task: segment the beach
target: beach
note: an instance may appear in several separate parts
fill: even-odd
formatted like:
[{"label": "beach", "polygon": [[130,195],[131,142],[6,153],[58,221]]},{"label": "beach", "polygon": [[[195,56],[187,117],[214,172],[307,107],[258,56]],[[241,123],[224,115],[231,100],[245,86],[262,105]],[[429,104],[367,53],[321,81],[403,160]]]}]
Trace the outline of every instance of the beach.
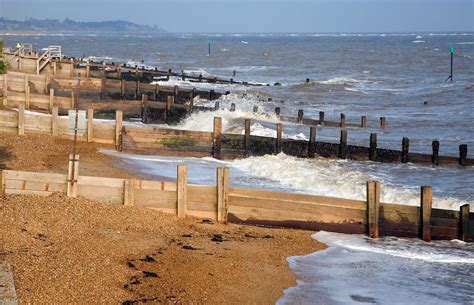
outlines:
[{"label": "beach", "polygon": [[[137,207],[114,206],[78,198],[68,198],[64,195],[56,194],[48,197],[1,195],[0,200],[0,234],[2,238],[1,259],[8,261],[12,266],[19,302],[45,303],[113,303],[138,302],[234,304],[245,303],[273,304],[282,294],[284,289],[295,285],[295,276],[291,271],[286,260],[288,256],[307,254],[326,247],[310,237],[312,232],[302,230],[276,229],[234,225],[222,225],[193,218],[179,219],[175,216]],[[67,169],[67,156],[73,141],[58,140],[43,136],[30,135],[21,138],[5,134],[0,138],[0,146],[6,149],[10,156],[0,161],[4,168],[45,172],[64,173]],[[111,149],[106,145],[79,143],[78,148],[81,158],[80,174],[128,177],[133,175],[112,165],[118,161],[97,152],[99,148]]]}]

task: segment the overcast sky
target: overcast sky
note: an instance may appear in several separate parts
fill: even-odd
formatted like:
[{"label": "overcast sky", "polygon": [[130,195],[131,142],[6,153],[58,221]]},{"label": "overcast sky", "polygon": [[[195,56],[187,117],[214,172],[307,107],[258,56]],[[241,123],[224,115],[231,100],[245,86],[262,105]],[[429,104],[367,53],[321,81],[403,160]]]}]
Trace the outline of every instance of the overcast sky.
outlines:
[{"label": "overcast sky", "polygon": [[0,0],[0,16],[21,20],[25,18],[44,18],[63,19],[67,17],[79,21],[126,20],[141,24],[155,24],[171,32],[400,32],[423,31],[474,31],[474,0],[275,0],[126,0]]}]

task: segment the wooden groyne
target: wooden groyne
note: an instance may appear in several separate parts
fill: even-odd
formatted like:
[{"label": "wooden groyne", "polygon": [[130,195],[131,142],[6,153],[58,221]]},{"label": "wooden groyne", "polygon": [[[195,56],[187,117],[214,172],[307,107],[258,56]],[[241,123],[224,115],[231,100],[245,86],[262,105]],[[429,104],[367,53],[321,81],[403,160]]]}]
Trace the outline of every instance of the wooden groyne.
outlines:
[{"label": "wooden groyne", "polygon": [[345,233],[366,234],[374,238],[388,235],[402,237],[418,237],[426,241],[442,239],[446,240],[459,239],[470,242],[474,237],[474,213],[470,212],[469,205],[462,206],[459,211],[446,210],[433,208],[432,191],[431,187],[423,186],[420,192],[420,206],[386,203],[380,201],[381,187],[379,182],[367,181],[366,200],[357,200],[262,190],[237,188],[231,187],[230,168],[217,168],[216,185],[196,185],[187,183],[187,166],[183,164],[178,165],[176,182],[170,182],[83,176],[79,175],[79,157],[70,160],[68,174],[57,174],[13,171],[5,170],[1,172],[1,180],[2,192],[8,194],[35,195],[49,195],[55,192],[65,193],[71,197],[81,196],[93,200],[119,205],[140,206],[167,213],[171,213],[183,218],[191,216],[215,220],[221,223],[231,222],[236,223],[308,229]]},{"label": "wooden groyne", "polygon": [[31,73],[42,74],[46,73],[55,75],[58,73],[69,73],[71,77],[77,72],[86,77],[101,77],[115,74],[120,78],[122,77],[135,80],[140,79],[149,83],[156,77],[164,77],[169,80],[171,76],[179,78],[184,81],[187,80],[191,82],[202,83],[202,82],[220,84],[237,84],[247,86],[264,86],[269,84],[254,83],[243,81],[239,81],[232,79],[225,79],[212,76],[195,75],[190,73],[186,74],[184,71],[174,72],[170,69],[166,70],[152,69],[146,69],[143,64],[137,64],[130,66],[124,63],[118,64],[113,62],[109,63],[105,62],[97,63],[82,59],[64,56],[61,51],[61,46],[51,46],[41,54],[31,50],[25,50],[21,48],[14,51],[7,49],[4,50],[4,57],[12,69],[27,71]]},{"label": "wooden groyne", "polygon": [[[401,150],[378,148],[376,134],[370,134],[370,145],[366,147],[348,144],[348,135],[347,130],[341,130],[340,143],[332,143],[317,141],[316,127],[310,127],[310,137],[309,141],[282,138],[284,129],[281,123],[276,124],[276,138],[251,135],[250,130],[251,121],[247,119],[244,123],[244,134],[234,134],[222,133],[222,121],[219,117],[214,118],[214,127],[213,132],[181,130],[166,128],[156,128],[134,125],[123,121],[123,111],[116,111],[116,121],[94,120],[94,110],[90,108],[87,112],[87,126],[84,131],[78,135],[78,139],[83,141],[107,143],[115,144],[118,150],[129,153],[202,157],[213,157],[219,159],[232,159],[253,156],[283,153],[294,156],[308,158],[321,157],[360,160],[368,160],[387,163],[395,162],[440,165],[451,165],[474,166],[474,159],[467,158],[467,145],[460,145],[459,157],[439,156],[439,142],[434,141],[432,154],[409,153],[409,139],[403,138]],[[58,107],[53,107],[52,114],[27,113],[23,105],[19,105],[18,111],[10,110],[0,110],[0,131],[15,133],[22,135],[29,132],[34,133],[41,133],[68,138],[73,138],[73,133],[68,130],[68,122],[66,117],[60,117]]]},{"label": "wooden groyne", "polygon": [[[141,118],[144,123],[158,122],[175,123],[184,117],[195,111],[214,111],[220,109],[220,102],[216,101],[214,107],[195,106],[193,100],[197,97],[211,100],[217,98],[221,94],[211,91],[205,91],[193,89],[144,84],[122,80],[102,80],[91,78],[64,78],[11,71],[4,75],[0,75],[0,87],[3,93],[3,106],[18,107],[19,103],[24,103],[26,109],[51,112],[52,106],[58,106],[60,111],[74,108],[77,102],[79,109],[93,109],[104,115],[104,117],[113,118],[115,110],[124,110],[124,118]],[[345,114],[341,113],[338,121],[327,119],[324,112],[319,112],[319,119],[305,118],[303,110],[298,110],[295,117],[281,115],[280,107],[275,107],[275,115],[265,114],[284,122],[290,122],[296,124],[342,128],[364,128],[368,126],[367,116],[361,116],[360,123],[347,123]],[[386,122],[385,117],[381,117],[379,127],[384,129]],[[234,111],[239,108],[232,102],[228,111]],[[255,104],[252,111],[262,113]],[[77,98],[77,91],[79,87],[80,99]],[[142,94],[138,98],[137,94]]]},{"label": "wooden groyne", "polygon": [[370,134],[370,143],[368,147],[353,145],[348,144],[348,130],[341,130],[339,143],[332,143],[317,141],[317,127],[310,127],[310,141],[283,138],[283,126],[280,122],[276,124],[276,138],[251,135],[250,130],[251,122],[249,118],[244,121],[244,134],[222,134],[222,119],[217,117],[214,120],[214,127],[213,132],[203,132],[158,128],[145,128],[130,126],[125,126],[122,131],[122,150],[129,153],[179,155],[202,157],[207,156],[212,156],[218,159],[231,159],[252,156],[262,156],[268,154],[277,154],[281,152],[293,156],[307,158],[321,157],[357,160],[362,161],[373,161],[387,163],[407,163],[441,165],[451,165],[474,166],[474,159],[467,159],[467,145],[463,144],[459,146],[459,157],[445,156],[439,156],[439,141],[433,141],[433,154],[409,153],[409,138],[402,138],[401,150],[384,149],[377,146],[377,133]]}]

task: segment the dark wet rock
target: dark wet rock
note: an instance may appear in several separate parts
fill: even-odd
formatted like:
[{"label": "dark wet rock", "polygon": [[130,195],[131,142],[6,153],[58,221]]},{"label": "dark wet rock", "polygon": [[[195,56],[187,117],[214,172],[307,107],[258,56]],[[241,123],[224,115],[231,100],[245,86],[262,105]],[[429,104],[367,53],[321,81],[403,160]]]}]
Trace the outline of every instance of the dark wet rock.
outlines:
[{"label": "dark wet rock", "polygon": [[148,255],[147,254],[144,258],[140,259],[140,261],[149,262],[156,262],[156,261],[152,256]]},{"label": "dark wet rock", "polygon": [[146,277],[156,277],[154,278],[158,277],[157,273],[149,271],[142,271],[142,272],[145,278]]},{"label": "dark wet rock", "polygon": [[191,234],[184,234],[180,236],[184,237],[191,238],[194,236]]},{"label": "dark wet rock", "polygon": [[141,283],[140,279],[138,277],[134,276],[132,276],[129,282],[132,285],[137,285]]},{"label": "dark wet rock", "polygon": [[213,237],[212,235],[211,241],[220,243],[224,241],[224,240],[221,234],[213,234]]},{"label": "dark wet rock", "polygon": [[128,263],[127,261],[127,267],[131,268],[136,269],[135,263],[134,265],[133,263],[129,261]]},{"label": "dark wet rock", "polygon": [[274,86],[281,86],[281,83],[277,82],[276,83],[275,81]]},{"label": "dark wet rock", "polygon": [[198,250],[198,248],[193,247],[195,246],[189,245],[183,245],[182,248],[188,250]]}]

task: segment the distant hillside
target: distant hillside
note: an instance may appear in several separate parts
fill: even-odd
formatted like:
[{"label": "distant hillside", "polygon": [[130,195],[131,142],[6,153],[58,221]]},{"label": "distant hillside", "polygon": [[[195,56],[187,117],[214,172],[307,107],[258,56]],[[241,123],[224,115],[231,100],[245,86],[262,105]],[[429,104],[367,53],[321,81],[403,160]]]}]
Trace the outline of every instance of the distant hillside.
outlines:
[{"label": "distant hillside", "polygon": [[157,26],[139,25],[131,22],[118,20],[114,21],[86,22],[78,22],[67,18],[62,21],[54,19],[46,19],[42,20],[34,19],[28,19],[24,21],[11,20],[2,17],[0,20],[0,32],[4,32],[8,31],[13,32],[36,32],[59,33],[99,33],[103,34],[124,33],[146,33],[150,34],[157,33],[164,33],[165,31]]}]

